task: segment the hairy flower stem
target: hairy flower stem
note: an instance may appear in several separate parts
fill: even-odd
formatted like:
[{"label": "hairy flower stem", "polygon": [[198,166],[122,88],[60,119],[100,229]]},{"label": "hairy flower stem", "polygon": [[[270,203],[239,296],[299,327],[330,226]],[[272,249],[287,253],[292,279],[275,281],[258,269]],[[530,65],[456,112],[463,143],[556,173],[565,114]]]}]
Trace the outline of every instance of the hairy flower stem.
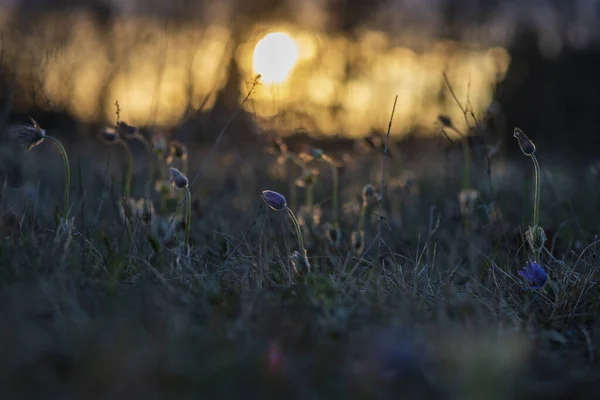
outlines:
[{"label": "hairy flower stem", "polygon": [[314,183],[310,183],[306,185],[305,202],[306,207],[307,211],[309,211],[313,208],[314,202]]},{"label": "hairy flower stem", "polygon": [[146,205],[147,209],[150,205],[151,193],[152,184],[154,176],[155,168],[153,157],[153,153],[151,144],[146,139],[142,134],[136,133],[134,138],[139,141],[143,144],[146,150],[148,159],[148,180],[146,185],[145,192],[147,203]]},{"label": "hairy flower stem", "polygon": [[337,167],[332,159],[325,155],[322,156],[323,161],[327,163],[330,167],[332,176],[332,186],[333,184],[332,193],[332,215],[334,226],[336,229],[339,225],[339,199],[339,175]]},{"label": "hairy flower stem", "polygon": [[127,154],[127,165],[124,182],[124,197],[127,198],[130,196],[131,186],[133,171],[133,166],[134,162],[133,155],[129,146],[122,140],[118,142],[125,150]]},{"label": "hairy flower stem", "polygon": [[290,209],[286,204],[285,209],[290,217],[295,228],[299,246],[300,248],[300,252],[301,256],[305,258],[305,262],[306,260],[306,251],[305,247],[301,228],[296,217],[291,209]]},{"label": "hairy flower stem", "polygon": [[535,176],[535,188],[533,216],[533,225],[534,227],[538,226],[539,222],[539,213],[540,191],[540,168],[537,159],[533,153],[530,156],[534,164]]},{"label": "hairy flower stem", "polygon": [[359,233],[363,230],[365,218],[367,211],[368,206],[367,202],[363,202],[361,208],[359,216],[359,220],[357,230]]},{"label": "hairy flower stem", "polygon": [[191,196],[191,192],[188,186],[185,188],[186,202],[186,206],[185,229],[185,246],[186,250],[189,250],[189,241],[191,221],[191,211],[192,213],[191,205],[192,201]]},{"label": "hairy flower stem", "polygon": [[53,137],[45,135],[45,138],[53,142],[58,148],[61,153],[64,165],[65,173],[65,183],[64,198],[63,213],[63,217],[66,222],[68,216],[69,202],[69,198],[70,180],[71,178],[69,162],[67,153],[64,147],[59,140]]},{"label": "hairy flower stem", "polygon": [[462,139],[464,156],[464,163],[462,189],[466,190],[470,188],[470,169],[471,157],[471,153],[467,139]]}]

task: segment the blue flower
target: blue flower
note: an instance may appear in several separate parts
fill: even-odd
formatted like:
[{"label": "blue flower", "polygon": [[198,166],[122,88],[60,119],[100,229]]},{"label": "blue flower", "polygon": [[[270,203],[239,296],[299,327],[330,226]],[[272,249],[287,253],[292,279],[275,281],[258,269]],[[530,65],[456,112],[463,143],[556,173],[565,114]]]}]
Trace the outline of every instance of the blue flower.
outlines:
[{"label": "blue flower", "polygon": [[261,196],[263,200],[268,206],[274,210],[279,211],[283,210],[287,204],[286,198],[281,194],[277,192],[269,190],[263,191]]},{"label": "blue flower", "polygon": [[518,273],[528,284],[530,289],[538,289],[542,287],[545,283],[547,279],[547,274],[544,270],[540,265],[533,261],[528,261],[523,269],[519,270]]}]

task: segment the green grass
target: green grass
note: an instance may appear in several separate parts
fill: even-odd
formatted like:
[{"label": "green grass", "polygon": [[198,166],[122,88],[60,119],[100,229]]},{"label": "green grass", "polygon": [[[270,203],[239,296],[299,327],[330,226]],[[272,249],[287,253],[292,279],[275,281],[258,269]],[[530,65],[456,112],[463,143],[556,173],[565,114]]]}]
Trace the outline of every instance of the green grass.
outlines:
[{"label": "green grass", "polygon": [[[393,152],[388,160],[384,209],[385,269],[377,267],[376,214],[365,219],[366,251],[358,258],[350,248],[350,235],[358,224],[362,187],[370,182],[378,188],[381,158],[375,153],[350,153],[339,176],[342,242],[336,249],[327,241],[325,227],[331,225],[331,179],[326,163],[314,164],[323,170],[315,186],[315,201],[321,217],[303,229],[312,271],[309,275],[295,276],[288,257],[297,247],[296,234],[286,215],[269,210],[259,196],[265,188],[287,194],[289,184],[285,168],[258,145],[250,150],[233,149],[216,153],[194,186],[189,258],[179,256],[185,230],[177,223],[174,235],[163,241],[171,214],[183,212],[181,197],[170,200],[165,214],[156,214],[151,225],[132,214],[129,230],[117,212],[126,160],[97,141],[82,141],[77,147],[67,144],[73,175],[71,215],[76,217],[73,231],[56,235],[56,216],[61,204],[61,163],[53,153],[20,154],[3,149],[3,164],[18,163],[26,179],[21,186],[5,188],[0,201],[0,397],[8,398],[145,398],[275,398],[306,399],[325,398],[490,399],[595,398],[600,394],[598,361],[600,299],[595,238],[600,222],[600,182],[585,178],[585,169],[561,163],[538,149],[542,182],[540,221],[549,237],[540,261],[551,279],[541,291],[524,291],[518,272],[530,257],[522,236],[531,218],[532,180],[530,161],[522,157],[508,161],[497,154],[492,162],[492,194],[483,161],[474,156],[470,181],[480,193],[468,226],[462,222],[458,201],[463,166],[460,149],[446,156],[439,145]],[[131,195],[145,198],[145,157],[138,148]],[[205,160],[206,149],[188,149],[191,176]],[[493,199],[501,218],[489,217]],[[415,180],[402,180],[409,170]],[[153,193],[155,207],[161,195]],[[329,155],[341,161],[342,153]]]}]

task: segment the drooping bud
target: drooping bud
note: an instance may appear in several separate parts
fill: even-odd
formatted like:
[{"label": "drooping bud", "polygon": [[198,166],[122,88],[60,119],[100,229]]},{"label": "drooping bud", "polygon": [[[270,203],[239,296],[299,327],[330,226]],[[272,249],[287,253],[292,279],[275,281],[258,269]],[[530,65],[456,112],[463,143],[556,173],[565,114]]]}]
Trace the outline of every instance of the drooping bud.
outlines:
[{"label": "drooping bud", "polygon": [[286,207],[287,203],[286,198],[281,194],[277,192],[269,190],[264,190],[261,195],[262,200],[272,209],[276,211],[281,211]]},{"label": "drooping bud", "polygon": [[189,187],[189,181],[188,179],[182,172],[175,168],[169,168],[170,175],[170,179],[173,186],[179,189],[185,189]]},{"label": "drooping bud", "polygon": [[111,144],[118,142],[119,138],[119,137],[118,133],[116,129],[112,127],[105,127],[100,134],[101,138],[107,142]]},{"label": "drooping bud", "polygon": [[517,139],[518,143],[523,154],[528,155],[528,156],[534,154],[536,149],[535,145],[520,128],[516,127],[514,130],[513,136]]},{"label": "drooping bud", "polygon": [[371,206],[375,204],[379,201],[379,196],[376,192],[374,187],[372,184],[368,184],[363,187],[362,194],[362,198],[363,204],[365,204]]}]

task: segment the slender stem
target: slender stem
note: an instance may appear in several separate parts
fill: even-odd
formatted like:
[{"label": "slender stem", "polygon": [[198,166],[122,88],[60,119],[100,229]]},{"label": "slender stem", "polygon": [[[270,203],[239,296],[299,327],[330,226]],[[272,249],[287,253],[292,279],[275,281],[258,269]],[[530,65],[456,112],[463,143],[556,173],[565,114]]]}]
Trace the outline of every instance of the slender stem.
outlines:
[{"label": "slender stem", "polygon": [[128,145],[124,141],[120,140],[119,142],[124,149],[127,153],[127,166],[124,185],[124,195],[127,199],[130,196],[131,184],[133,172],[133,165],[134,161],[132,152]]},{"label": "slender stem", "polygon": [[188,172],[188,158],[186,157],[182,159],[181,158],[182,168],[182,173],[187,176]]},{"label": "slender stem", "polygon": [[300,252],[304,257],[306,253],[302,232],[300,226],[292,210],[286,205],[285,208],[292,221],[295,228],[298,240],[298,243],[300,248]]},{"label": "slender stem", "polygon": [[311,210],[313,208],[314,202],[314,184],[310,183],[306,185],[306,199],[305,199],[307,211]]},{"label": "slender stem", "polygon": [[332,159],[325,155],[323,155],[323,160],[330,166],[332,175],[332,183],[333,187],[332,190],[332,216],[334,224],[337,227],[339,224],[339,218],[338,214],[339,202],[338,198],[339,192],[339,175],[337,167]]},{"label": "slender stem", "polygon": [[531,157],[534,164],[535,176],[535,188],[534,209],[533,226],[536,227],[539,223],[539,213],[540,191],[540,170],[538,161],[534,154],[530,154]]},{"label": "slender stem", "polygon": [[462,138],[464,156],[463,177],[463,189],[469,189],[470,185],[470,172],[471,154],[468,142],[466,138]]},{"label": "slender stem", "polygon": [[381,179],[380,195],[379,199],[378,210],[378,248],[377,261],[381,267],[382,263],[381,255],[384,245],[381,233],[381,227],[383,207],[384,190],[385,182],[385,170],[386,158],[388,153],[389,139],[390,134],[394,115],[396,106],[397,105],[398,95],[396,95],[393,105],[392,111],[390,116],[386,138],[382,160]]},{"label": "slender stem", "polygon": [[363,202],[361,208],[359,216],[358,229],[357,229],[359,233],[363,230],[364,223],[368,205],[367,204],[366,202]]},{"label": "slender stem", "polygon": [[187,205],[186,203],[185,236],[185,243],[186,249],[189,249],[189,237],[191,222],[191,203],[192,201],[191,196],[191,192],[188,186],[185,188],[186,200]]},{"label": "slender stem", "polygon": [[70,180],[71,178],[69,162],[67,153],[64,147],[59,140],[55,138],[50,136],[46,136],[47,139],[55,143],[59,149],[61,153],[63,160],[65,172],[65,184],[64,197],[63,216],[65,223],[68,216],[69,202],[69,198]]},{"label": "slender stem", "polygon": [[152,146],[144,136],[138,133],[133,137],[141,142],[144,146],[147,153],[148,161],[148,180],[146,188],[146,195],[147,199],[150,199],[151,188],[151,184],[154,176],[154,163],[152,157],[153,153]]}]

